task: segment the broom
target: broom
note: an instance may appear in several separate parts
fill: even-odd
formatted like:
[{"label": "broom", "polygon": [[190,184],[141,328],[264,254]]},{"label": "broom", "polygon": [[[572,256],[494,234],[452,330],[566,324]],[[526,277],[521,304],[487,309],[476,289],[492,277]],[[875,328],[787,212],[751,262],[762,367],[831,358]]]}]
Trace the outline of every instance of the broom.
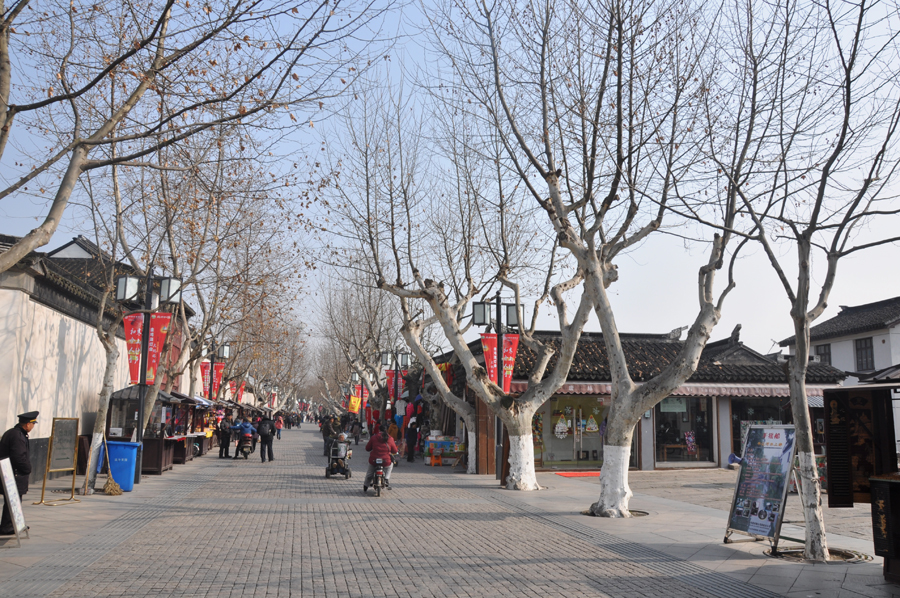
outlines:
[{"label": "broom", "polygon": [[[106,483],[104,486],[104,492],[108,495],[122,495],[123,493],[120,486],[115,481],[111,471],[111,467],[108,467],[108,478]],[[106,442],[105,434],[103,440],[108,462],[109,464],[109,453]]]}]

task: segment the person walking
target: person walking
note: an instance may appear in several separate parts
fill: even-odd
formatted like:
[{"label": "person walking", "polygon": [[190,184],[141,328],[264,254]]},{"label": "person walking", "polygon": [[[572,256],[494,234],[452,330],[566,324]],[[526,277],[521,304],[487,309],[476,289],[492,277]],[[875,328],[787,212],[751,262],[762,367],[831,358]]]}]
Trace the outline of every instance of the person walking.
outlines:
[{"label": "person walking", "polygon": [[232,437],[232,429],[233,424],[231,415],[229,414],[218,424],[218,434],[220,446],[219,449],[219,458],[230,458],[230,444]]},{"label": "person walking", "polygon": [[390,489],[390,477],[393,467],[392,455],[396,454],[398,450],[393,438],[388,435],[386,426],[382,423],[379,427],[379,433],[373,434],[366,445],[365,450],[369,452],[369,464],[366,476],[364,482],[364,493],[367,492],[369,486],[371,486],[376,468],[376,459],[381,459],[384,470],[384,481],[386,489]]},{"label": "person walking", "polygon": [[281,430],[277,428],[277,423],[272,421],[266,413],[257,425],[260,446],[261,462],[265,464],[267,454],[269,462],[274,461],[273,450],[273,442],[276,432]]},{"label": "person walking", "polygon": [[277,439],[281,440],[281,431],[285,424],[283,419],[281,415],[278,415],[274,423],[276,431],[276,435]]},{"label": "person walking", "polygon": [[415,416],[410,419],[410,422],[406,431],[407,451],[407,462],[414,462],[415,458],[415,450],[418,438],[418,426],[417,419]]},{"label": "person walking", "polygon": [[[0,440],[0,459],[8,458],[13,471],[16,487],[20,498],[27,493],[31,466],[29,450],[29,435],[37,422],[39,411],[33,411],[18,415],[18,424],[5,432]],[[0,517],[0,535],[14,535],[16,531],[13,524],[9,505],[7,500]],[[2,485],[0,485],[0,492],[2,492]]]},{"label": "person walking", "polygon": [[331,447],[332,442],[336,439],[341,432],[340,424],[336,416],[330,416],[330,418],[326,418],[325,422],[323,425],[323,436],[325,439],[325,456],[329,456],[329,452]]},{"label": "person walking", "polygon": [[361,433],[361,424],[358,419],[353,422],[351,429],[351,434],[355,440],[355,444],[358,445]]}]

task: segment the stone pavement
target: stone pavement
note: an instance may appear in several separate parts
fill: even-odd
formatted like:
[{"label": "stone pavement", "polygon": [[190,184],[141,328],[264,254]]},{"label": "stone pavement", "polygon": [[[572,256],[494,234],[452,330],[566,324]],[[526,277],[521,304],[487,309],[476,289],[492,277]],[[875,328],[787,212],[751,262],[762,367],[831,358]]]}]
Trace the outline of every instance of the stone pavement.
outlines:
[{"label": "stone pavement", "polygon": [[[520,493],[498,490],[495,479],[402,462],[392,475],[394,488],[379,498],[361,493],[367,453],[357,446],[352,479],[325,479],[320,435],[312,424],[300,430],[283,431],[283,440],[275,442],[276,462],[261,464],[256,453],[247,461],[218,460],[212,453],[158,477],[145,478],[135,491],[118,497],[92,496],[73,506],[32,506],[41,488],[27,494],[26,515],[33,536],[20,548],[0,548],[0,597],[186,596],[425,597],[461,596],[569,597],[574,596],[659,597],[884,596],[900,595],[900,588],[881,580],[880,560],[852,565],[801,565],[762,556],[762,544],[721,545],[725,513],[711,507],[638,492],[632,507],[651,511],[651,516],[626,520],[605,520],[577,514],[596,498],[597,479],[567,479],[548,473],[539,475],[546,492]],[[865,544],[863,539],[832,537],[832,543],[852,541]]]}]

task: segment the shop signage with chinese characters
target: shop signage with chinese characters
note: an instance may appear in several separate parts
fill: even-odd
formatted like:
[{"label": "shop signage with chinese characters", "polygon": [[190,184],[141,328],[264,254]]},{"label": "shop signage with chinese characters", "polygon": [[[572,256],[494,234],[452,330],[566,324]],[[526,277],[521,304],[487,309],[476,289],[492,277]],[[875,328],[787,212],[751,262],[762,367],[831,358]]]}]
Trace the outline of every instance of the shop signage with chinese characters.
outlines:
[{"label": "shop signage with chinese characters", "polygon": [[783,518],[784,508],[795,450],[794,426],[751,426],[747,434],[740,470],[730,511],[726,534],[739,533],[773,540],[777,543]]}]

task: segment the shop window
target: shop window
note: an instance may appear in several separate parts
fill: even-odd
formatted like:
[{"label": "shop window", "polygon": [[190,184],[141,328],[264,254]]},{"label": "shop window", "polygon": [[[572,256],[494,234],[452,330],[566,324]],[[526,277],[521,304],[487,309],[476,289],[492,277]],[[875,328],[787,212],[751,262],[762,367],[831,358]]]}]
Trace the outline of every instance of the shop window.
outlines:
[{"label": "shop window", "polygon": [[681,397],[668,397],[656,406],[656,436],[657,464],[669,462],[689,462],[696,461],[709,462],[714,460],[712,437],[712,402],[710,398]]},{"label": "shop window", "polygon": [[743,448],[743,440],[750,425],[777,425],[793,423],[789,397],[760,397],[758,398],[732,398],[731,403],[732,425],[732,452],[736,455],[741,455]]},{"label": "shop window", "polygon": [[860,372],[875,370],[874,364],[873,341],[872,337],[860,339],[855,340],[856,364],[856,370]]},{"label": "shop window", "polygon": [[540,416],[533,423],[533,432],[541,437],[539,450],[542,454],[544,467],[562,466],[567,468],[580,467],[596,468],[602,465],[604,433],[606,428],[606,417],[609,410],[609,398],[566,396],[552,398],[542,409]]},{"label": "shop window", "polygon": [[815,348],[815,353],[819,358],[820,362],[826,364],[831,365],[831,349],[830,344],[825,344],[821,345],[817,345]]}]

